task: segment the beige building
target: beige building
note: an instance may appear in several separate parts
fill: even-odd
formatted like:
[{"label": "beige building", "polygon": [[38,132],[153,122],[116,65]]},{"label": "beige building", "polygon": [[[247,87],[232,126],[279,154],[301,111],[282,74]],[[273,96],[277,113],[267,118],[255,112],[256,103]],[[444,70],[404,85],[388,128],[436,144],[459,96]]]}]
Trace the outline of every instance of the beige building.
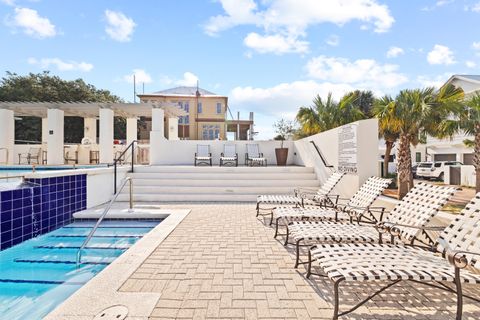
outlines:
[{"label": "beige building", "polygon": [[[178,117],[178,138],[188,140],[227,140],[227,129],[236,132],[235,136],[236,140],[247,140],[248,133],[243,131],[253,131],[253,114],[249,120],[227,120],[228,106],[228,97],[215,94],[202,88],[182,86],[146,94],[139,94],[138,96],[143,103],[161,103],[177,105],[189,115]],[[144,126],[140,126],[140,140],[149,140],[149,133],[151,129],[151,119],[148,118],[143,120]],[[170,128],[169,119],[166,119],[165,128]],[[246,129],[244,122],[248,122]]]}]

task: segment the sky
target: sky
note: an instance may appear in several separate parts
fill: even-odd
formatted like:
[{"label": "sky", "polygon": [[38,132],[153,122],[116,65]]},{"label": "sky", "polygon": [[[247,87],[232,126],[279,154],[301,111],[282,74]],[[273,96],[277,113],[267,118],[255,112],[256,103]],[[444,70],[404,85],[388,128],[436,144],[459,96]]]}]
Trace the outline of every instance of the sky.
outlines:
[{"label": "sky", "polygon": [[81,78],[99,88],[108,90],[127,101],[133,102],[133,73],[137,80],[137,92],[153,92],[181,85],[195,85],[198,79],[201,88],[229,97],[229,106],[233,113],[240,111],[243,118],[247,118],[249,110],[255,113],[257,139],[271,139],[274,135],[273,123],[279,119],[294,119],[299,106],[310,106],[315,95],[326,96],[330,91],[337,99],[350,90],[371,90],[377,95],[396,95],[400,89],[442,85],[452,74],[480,74],[480,0],[174,0],[94,0],[0,0],[0,69],[3,78],[7,70],[22,75],[46,70],[67,80]]}]

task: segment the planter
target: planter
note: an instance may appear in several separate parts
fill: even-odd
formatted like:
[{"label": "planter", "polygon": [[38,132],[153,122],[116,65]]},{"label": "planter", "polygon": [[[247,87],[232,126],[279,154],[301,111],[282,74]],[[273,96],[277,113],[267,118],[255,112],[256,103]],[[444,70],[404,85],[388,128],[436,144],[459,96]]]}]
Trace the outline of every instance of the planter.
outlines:
[{"label": "planter", "polygon": [[277,166],[286,166],[288,154],[288,148],[276,148],[275,150]]}]

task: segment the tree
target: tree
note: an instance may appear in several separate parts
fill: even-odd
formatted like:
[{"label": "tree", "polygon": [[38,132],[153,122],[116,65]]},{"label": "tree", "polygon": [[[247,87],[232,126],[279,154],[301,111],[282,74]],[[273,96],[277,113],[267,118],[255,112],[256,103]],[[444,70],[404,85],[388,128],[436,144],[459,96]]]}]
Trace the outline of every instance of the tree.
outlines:
[{"label": "tree", "polygon": [[398,128],[395,128],[394,123],[389,120],[390,115],[394,106],[394,100],[389,96],[385,96],[375,101],[373,109],[371,111],[374,116],[378,118],[379,128],[379,136],[384,139],[386,147],[384,157],[384,162],[383,166],[384,170],[384,176],[388,176],[388,165],[390,161],[391,152],[394,148],[395,144],[399,137],[399,133]]},{"label": "tree", "polygon": [[344,95],[339,102],[334,101],[330,92],[325,100],[318,95],[313,99],[313,106],[307,107],[301,107],[298,112],[296,118],[300,125],[301,135],[312,135],[324,131],[329,130],[348,123],[360,120],[365,118],[365,116],[361,110],[355,104],[358,98],[358,96],[352,93]]},{"label": "tree", "polygon": [[363,114],[364,118],[371,118],[374,116],[373,111],[374,104],[375,102],[375,98],[373,92],[368,90],[366,91],[359,90],[355,90],[347,94],[348,95],[353,95],[355,98],[354,102],[353,100],[353,105],[360,110]]},{"label": "tree", "polygon": [[[56,76],[51,76],[47,70],[42,73],[35,74],[31,73],[25,76],[20,76],[15,73],[7,72],[0,82],[0,101],[15,101],[44,102],[60,101],[65,102],[79,101],[90,102],[119,102],[122,100],[117,96],[113,95],[107,90],[98,89],[94,86],[86,83],[81,79],[70,81],[64,80]],[[15,128],[15,140],[41,141],[41,119],[34,117],[21,117],[22,121],[16,121]],[[65,117],[65,142],[79,143],[83,136],[83,118],[77,117]],[[116,134],[123,131],[125,126],[125,119],[116,117],[114,121]]]},{"label": "tree", "polygon": [[274,140],[278,140],[281,141],[281,147],[283,150],[283,142],[287,139],[291,138],[295,133],[295,125],[293,121],[288,121],[284,119],[281,119],[274,123],[275,132],[278,134],[274,138]]},{"label": "tree", "polygon": [[428,135],[441,138],[451,137],[458,129],[457,123],[453,115],[458,114],[461,110],[461,102],[463,98],[463,91],[450,85],[441,88],[437,91],[433,88],[406,90],[402,90],[390,104],[386,111],[382,116],[384,121],[388,121],[388,126],[399,133],[398,158],[398,194],[401,199],[413,186],[413,178],[411,164],[411,154],[410,145],[417,145],[422,135]]},{"label": "tree", "polygon": [[476,94],[466,101],[466,107],[460,118],[459,122],[459,126],[466,134],[475,136],[473,141],[466,141],[466,144],[474,148],[474,156],[473,163],[475,168],[476,176],[476,192],[480,192],[480,93],[476,93]]}]

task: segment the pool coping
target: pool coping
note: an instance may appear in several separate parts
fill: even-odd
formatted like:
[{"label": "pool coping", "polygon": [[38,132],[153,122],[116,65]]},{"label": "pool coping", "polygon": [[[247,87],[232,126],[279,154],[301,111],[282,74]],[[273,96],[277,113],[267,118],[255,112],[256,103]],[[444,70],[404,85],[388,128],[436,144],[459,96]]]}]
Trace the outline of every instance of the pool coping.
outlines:
[{"label": "pool coping", "polygon": [[[74,320],[93,319],[93,317],[106,308],[116,305],[125,305],[129,310],[128,318],[141,319],[148,319],[155,306],[160,298],[161,293],[122,292],[118,291],[126,280],[132,275],[145,260],[163,241],[175,228],[191,211],[191,209],[174,209],[163,221],[119,257],[47,315],[44,320],[55,320],[62,319]],[[166,210],[158,208],[163,212]]]}]

